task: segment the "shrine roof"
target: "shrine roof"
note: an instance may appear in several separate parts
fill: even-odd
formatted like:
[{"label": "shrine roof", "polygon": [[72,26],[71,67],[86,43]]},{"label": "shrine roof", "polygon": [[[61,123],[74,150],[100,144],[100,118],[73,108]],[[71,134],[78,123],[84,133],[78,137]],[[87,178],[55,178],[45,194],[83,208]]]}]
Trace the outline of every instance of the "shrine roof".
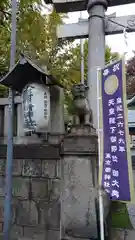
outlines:
[{"label": "shrine roof", "polygon": [[27,57],[22,54],[21,53],[19,60],[15,66],[0,80],[0,84],[4,85],[8,87],[12,87],[12,89],[16,91],[21,92],[25,85],[26,85],[29,83],[42,83],[46,85],[55,85],[59,86],[63,88],[63,87],[53,76],[49,74],[35,63],[35,62],[28,57]]}]

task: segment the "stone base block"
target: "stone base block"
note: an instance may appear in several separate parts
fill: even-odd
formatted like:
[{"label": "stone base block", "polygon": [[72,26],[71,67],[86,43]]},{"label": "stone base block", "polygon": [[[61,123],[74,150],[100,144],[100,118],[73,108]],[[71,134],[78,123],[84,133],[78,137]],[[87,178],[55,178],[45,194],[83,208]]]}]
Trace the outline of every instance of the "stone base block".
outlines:
[{"label": "stone base block", "polygon": [[125,229],[127,230],[123,229],[116,229],[112,228],[111,231],[111,233],[110,240],[124,240],[122,239],[127,240],[134,240],[135,238],[135,230],[131,230]]}]

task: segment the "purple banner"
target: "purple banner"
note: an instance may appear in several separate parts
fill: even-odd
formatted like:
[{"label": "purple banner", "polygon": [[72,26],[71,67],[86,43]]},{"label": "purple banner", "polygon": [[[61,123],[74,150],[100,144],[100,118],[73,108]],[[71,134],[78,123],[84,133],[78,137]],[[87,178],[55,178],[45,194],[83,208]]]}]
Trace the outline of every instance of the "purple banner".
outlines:
[{"label": "purple banner", "polygon": [[101,181],[100,183],[104,189],[109,195],[111,200],[127,201],[131,201],[131,192],[129,174],[129,168],[128,159],[131,163],[131,158],[128,154],[128,142],[127,135],[128,123],[125,116],[126,107],[126,90],[125,92],[123,81],[125,81],[124,74],[126,73],[123,73],[124,69],[123,61],[121,60],[111,64],[101,71],[101,80],[100,85],[101,101],[100,108],[101,106],[100,127],[103,131],[101,142],[101,160],[102,164],[101,169]]}]

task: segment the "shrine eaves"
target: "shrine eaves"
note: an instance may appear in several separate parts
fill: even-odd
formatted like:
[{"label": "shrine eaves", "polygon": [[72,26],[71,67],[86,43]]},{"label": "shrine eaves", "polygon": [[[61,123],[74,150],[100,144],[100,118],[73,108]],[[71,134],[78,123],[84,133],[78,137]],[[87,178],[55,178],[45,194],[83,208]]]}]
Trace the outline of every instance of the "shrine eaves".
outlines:
[{"label": "shrine eaves", "polygon": [[[88,0],[44,0],[46,4],[54,4],[55,8],[57,12],[72,12],[77,11],[86,10],[87,6],[87,4]],[[135,3],[135,1],[133,0],[108,0],[108,7],[117,6],[126,4]]]}]

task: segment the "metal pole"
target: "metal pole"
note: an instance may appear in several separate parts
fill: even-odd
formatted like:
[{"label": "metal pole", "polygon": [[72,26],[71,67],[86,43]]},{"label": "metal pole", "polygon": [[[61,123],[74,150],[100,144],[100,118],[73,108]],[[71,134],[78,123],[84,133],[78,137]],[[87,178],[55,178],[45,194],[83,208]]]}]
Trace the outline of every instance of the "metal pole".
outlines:
[{"label": "metal pole", "polygon": [[[100,170],[101,158],[100,154],[101,152],[101,139],[102,129],[100,129],[100,105],[101,97],[99,93],[99,73],[100,69],[97,69],[97,113],[98,129],[97,128],[98,136],[98,161],[99,159],[98,164]],[[99,189],[99,209],[100,225],[100,236],[101,240],[104,240],[104,214],[103,199],[102,192],[100,188]]]},{"label": "metal pole", "polygon": [[105,13],[105,9],[107,6],[107,0],[88,0],[87,8],[89,16],[89,34],[88,55],[88,85],[89,89],[88,96],[89,103],[92,110],[93,116],[93,125],[97,130],[97,109],[96,102],[97,90],[96,81],[97,75],[96,77],[97,72],[97,68],[104,67],[105,63],[105,25],[104,21]]},{"label": "metal pole", "polygon": [[[80,39],[80,47],[81,61],[81,83],[84,84],[84,43],[83,39]],[[80,22],[82,19],[82,11],[80,11]]]},{"label": "metal pole", "polygon": [[[104,22],[105,15],[105,11],[107,7],[107,0],[88,0],[87,8],[89,16],[89,34],[88,55],[88,88],[89,86],[88,94],[88,98],[89,102],[93,115],[93,125],[97,130],[99,130],[98,115],[98,107],[99,102],[97,102],[97,98],[99,94],[98,92],[97,75],[97,69],[102,68],[105,66],[105,20]],[[103,206],[103,202],[101,190],[99,188],[99,203],[100,225],[100,240],[104,240],[104,227]],[[98,131],[98,137],[99,159],[100,157],[100,132]]]},{"label": "metal pole", "polygon": [[[5,188],[5,192],[4,211],[4,240],[9,240],[10,238],[10,232],[12,220],[12,172],[13,152],[13,116],[14,98],[14,94],[12,90],[13,89],[9,89],[9,101],[8,120],[8,130],[7,149],[7,156],[6,169]],[[11,33],[11,41],[10,60],[10,70],[12,69],[15,63],[16,47],[16,18],[17,6],[17,2],[16,0],[12,0],[12,14]]]}]

